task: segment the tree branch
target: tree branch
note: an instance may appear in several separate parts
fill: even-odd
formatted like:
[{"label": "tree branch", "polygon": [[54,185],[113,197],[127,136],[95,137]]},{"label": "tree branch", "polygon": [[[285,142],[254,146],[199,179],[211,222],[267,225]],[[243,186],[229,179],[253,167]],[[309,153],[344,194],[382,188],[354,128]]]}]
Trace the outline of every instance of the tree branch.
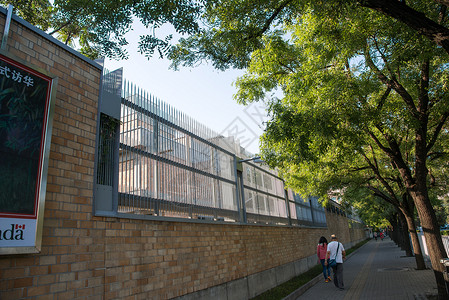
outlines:
[{"label": "tree branch", "polygon": [[385,66],[389,73],[392,80],[396,80],[396,77],[394,73],[391,69],[387,59],[385,55],[381,50],[377,42],[377,40],[375,36],[373,36],[373,39],[375,46],[376,49],[379,53],[382,59]]},{"label": "tree branch", "polygon": [[415,118],[419,119],[419,115],[417,109],[415,105],[412,97],[402,85],[394,79],[390,79],[381,72],[374,63],[372,59],[367,46],[367,49],[365,49],[364,54],[365,60],[370,69],[374,72],[382,83],[394,90],[400,95],[409,108],[412,114]]},{"label": "tree branch", "polygon": [[[382,0],[358,0],[358,3],[362,6],[375,10],[395,19],[405,24],[419,33],[445,49],[449,55],[449,29],[439,24],[426,16],[422,13],[406,5],[402,1]],[[443,4],[447,6],[448,0],[433,0],[436,2]]]},{"label": "tree branch", "polygon": [[58,32],[67,26],[73,23],[71,22],[73,21],[67,21],[67,22],[63,24],[56,29],[49,33],[49,35],[52,35]]},{"label": "tree branch", "polygon": [[273,13],[265,22],[263,27],[255,33],[248,36],[243,39],[245,41],[262,36],[270,27],[272,23],[275,19],[282,11],[282,10],[290,4],[294,0],[284,0],[279,6]]},{"label": "tree branch", "polygon": [[389,95],[391,91],[391,88],[389,87],[388,86],[386,90],[380,99],[379,104],[378,102],[377,110],[380,111],[385,103],[385,102]]},{"label": "tree branch", "polygon": [[362,155],[367,163],[371,168],[371,169],[374,173],[376,178],[388,192],[390,201],[387,201],[394,205],[399,207],[399,202],[392,188],[380,173],[379,169],[374,165],[372,164],[370,160],[362,150]]},{"label": "tree branch", "polygon": [[420,114],[426,115],[429,103],[429,97],[428,93],[429,87],[429,67],[430,63],[428,59],[422,63],[421,68],[421,73],[419,85],[418,105],[417,109]]},{"label": "tree branch", "polygon": [[387,201],[387,202],[391,203],[391,199],[384,193],[377,188],[373,187],[373,186],[368,184],[367,187],[370,190],[374,192],[374,196],[375,195]]},{"label": "tree branch", "polygon": [[364,166],[366,167],[362,167],[350,169],[351,172],[356,172],[365,170],[370,169],[372,169],[368,166]]},{"label": "tree branch", "polygon": [[369,130],[368,129],[368,134],[373,140],[378,147],[383,151],[388,154],[393,154],[391,149],[383,145],[374,133]]},{"label": "tree branch", "polygon": [[279,65],[283,67],[292,73],[295,73],[295,70],[289,66],[279,61],[276,61],[280,64]]},{"label": "tree branch", "polygon": [[448,119],[449,117],[449,112],[445,112],[447,113],[444,113],[436,127],[432,135],[432,137],[428,144],[426,148],[426,151],[429,152],[432,148],[436,142],[441,131],[444,125]]},{"label": "tree branch", "polygon": [[435,2],[443,5],[447,7],[449,7],[449,0],[432,0]]},{"label": "tree branch", "polygon": [[449,156],[449,152],[432,152],[428,154],[429,157],[431,161],[432,161],[441,157]]}]

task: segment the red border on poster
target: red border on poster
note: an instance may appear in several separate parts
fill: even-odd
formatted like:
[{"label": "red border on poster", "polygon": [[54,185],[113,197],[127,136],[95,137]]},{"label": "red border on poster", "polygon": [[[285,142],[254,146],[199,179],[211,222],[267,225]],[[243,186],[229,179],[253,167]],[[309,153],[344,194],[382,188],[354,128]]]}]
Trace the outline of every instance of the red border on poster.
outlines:
[{"label": "red border on poster", "polygon": [[38,77],[42,79],[48,83],[45,102],[45,106],[43,122],[40,145],[39,158],[37,177],[35,189],[34,203],[34,207],[33,214],[8,213],[0,211],[0,217],[10,218],[33,219],[37,219],[37,214],[39,202],[41,179],[42,181],[42,170],[44,145],[46,138],[47,123],[49,111],[49,107],[51,91],[52,78],[38,72],[20,63],[5,56],[0,54],[0,60],[1,60],[19,69]]}]

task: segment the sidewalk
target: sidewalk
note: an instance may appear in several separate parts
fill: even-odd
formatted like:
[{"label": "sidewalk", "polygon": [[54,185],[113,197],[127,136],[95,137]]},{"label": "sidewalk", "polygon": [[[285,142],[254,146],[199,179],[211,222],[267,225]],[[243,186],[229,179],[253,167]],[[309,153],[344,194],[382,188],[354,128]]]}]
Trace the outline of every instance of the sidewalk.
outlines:
[{"label": "sidewalk", "polygon": [[317,283],[298,297],[288,298],[291,299],[303,300],[318,299],[330,299],[334,300],[342,299],[347,300],[364,299],[392,299],[396,300],[407,299],[417,299],[424,300],[430,295],[437,295],[436,281],[433,272],[429,269],[419,271],[415,270],[416,264],[414,257],[405,257],[405,251],[401,250],[390,238],[386,238],[382,242],[380,239],[370,241],[349,256],[345,262],[343,271],[344,277],[345,290],[339,290],[334,286],[333,282],[325,283],[322,274],[317,279]]}]

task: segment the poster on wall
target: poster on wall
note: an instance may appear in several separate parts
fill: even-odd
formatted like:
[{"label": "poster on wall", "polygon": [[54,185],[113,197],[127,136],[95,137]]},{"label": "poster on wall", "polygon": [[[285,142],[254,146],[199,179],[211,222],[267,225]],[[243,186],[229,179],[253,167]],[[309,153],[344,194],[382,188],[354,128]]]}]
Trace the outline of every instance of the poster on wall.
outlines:
[{"label": "poster on wall", "polygon": [[40,251],[42,235],[43,212],[45,200],[46,181],[51,134],[52,114],[52,101],[56,79],[44,73],[17,61],[2,52],[0,56],[0,254],[36,253]]}]

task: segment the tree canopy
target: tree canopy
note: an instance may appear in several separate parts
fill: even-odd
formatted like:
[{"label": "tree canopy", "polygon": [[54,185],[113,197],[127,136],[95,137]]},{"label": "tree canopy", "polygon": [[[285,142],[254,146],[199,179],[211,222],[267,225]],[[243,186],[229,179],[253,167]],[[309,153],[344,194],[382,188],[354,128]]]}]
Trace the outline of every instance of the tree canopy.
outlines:
[{"label": "tree canopy", "polygon": [[403,28],[407,27],[418,35],[422,36],[449,53],[449,30],[446,11],[449,1],[444,0],[424,1],[356,0],[309,1],[277,0],[270,1],[262,0],[255,1],[239,0],[217,0],[209,1],[205,0],[203,8],[202,19],[205,24],[198,33],[185,39],[169,52],[175,66],[184,65],[191,65],[205,59],[213,62],[215,67],[222,69],[231,67],[245,68],[250,60],[253,51],[264,47],[263,38],[285,28],[288,24],[293,23],[302,15],[305,10],[311,9],[316,13],[326,18],[342,12],[352,15],[360,13],[360,7],[367,8],[373,12],[381,13],[399,22]]},{"label": "tree canopy", "polygon": [[1,0],[2,5],[12,4],[17,15],[65,43],[77,48],[81,53],[93,59],[100,57],[107,57],[115,59],[124,59],[129,57],[125,47],[128,43],[125,36],[132,28],[133,22],[141,22],[148,30],[140,34],[138,49],[140,53],[149,57],[156,51],[163,57],[170,49],[172,35],[159,37],[156,30],[165,24],[171,24],[176,32],[182,34],[193,34],[199,30],[198,19],[201,8],[200,2],[192,0],[179,0],[175,1],[163,0],[100,0],[96,1],[82,0],[57,0],[53,1],[43,0],[17,0],[5,1]]},{"label": "tree canopy", "polygon": [[[150,58],[156,50],[161,56],[169,55],[176,61],[175,65],[181,62],[191,64],[205,58],[213,60],[216,67],[222,69],[231,66],[244,68],[250,57],[250,53],[264,44],[259,40],[265,35],[273,31],[280,25],[290,22],[303,12],[305,7],[313,7],[316,11],[333,12],[349,7],[356,9],[361,6],[386,15],[399,21],[449,52],[449,29],[446,22],[440,22],[441,16],[445,16],[449,0],[420,1],[358,0],[308,1],[278,0],[269,1],[263,0],[252,1],[244,0],[176,0],[132,0],[93,1],[79,0],[56,1],[40,0],[17,0],[5,1],[1,0],[2,5],[14,4],[16,14],[66,43],[77,43],[81,52],[92,58],[103,56],[119,59],[126,58],[128,54],[124,48],[128,43],[124,35],[131,30],[134,21],[140,21],[149,30],[140,34],[139,51]],[[168,22],[177,33],[192,35],[175,48],[171,43],[172,36],[158,37],[157,29]]]},{"label": "tree canopy", "polygon": [[[284,96],[280,99],[272,98],[269,102],[270,119],[261,140],[262,156],[271,166],[279,168],[288,185],[305,195],[326,195],[329,190],[341,188],[345,181],[360,180],[360,173],[370,170],[363,184],[374,189],[373,180],[382,187],[378,192],[393,198],[410,197],[416,205],[424,230],[440,292],[445,293],[439,261],[445,254],[430,193],[447,193],[447,188],[435,189],[443,186],[442,166],[446,165],[448,156],[447,148],[449,108],[446,33],[447,24],[446,2],[438,1],[372,1],[236,1],[218,1],[208,6],[206,12],[210,26],[195,35],[181,41],[171,54],[176,66],[193,64],[204,59],[211,60],[216,68],[222,69],[230,67],[247,68],[247,73],[236,81],[237,91],[236,100],[245,103],[266,99],[265,95],[279,88]],[[406,12],[420,16],[421,29],[402,17]],[[397,11],[399,7],[403,8],[403,15]],[[429,24],[435,27],[433,32]]]}]

